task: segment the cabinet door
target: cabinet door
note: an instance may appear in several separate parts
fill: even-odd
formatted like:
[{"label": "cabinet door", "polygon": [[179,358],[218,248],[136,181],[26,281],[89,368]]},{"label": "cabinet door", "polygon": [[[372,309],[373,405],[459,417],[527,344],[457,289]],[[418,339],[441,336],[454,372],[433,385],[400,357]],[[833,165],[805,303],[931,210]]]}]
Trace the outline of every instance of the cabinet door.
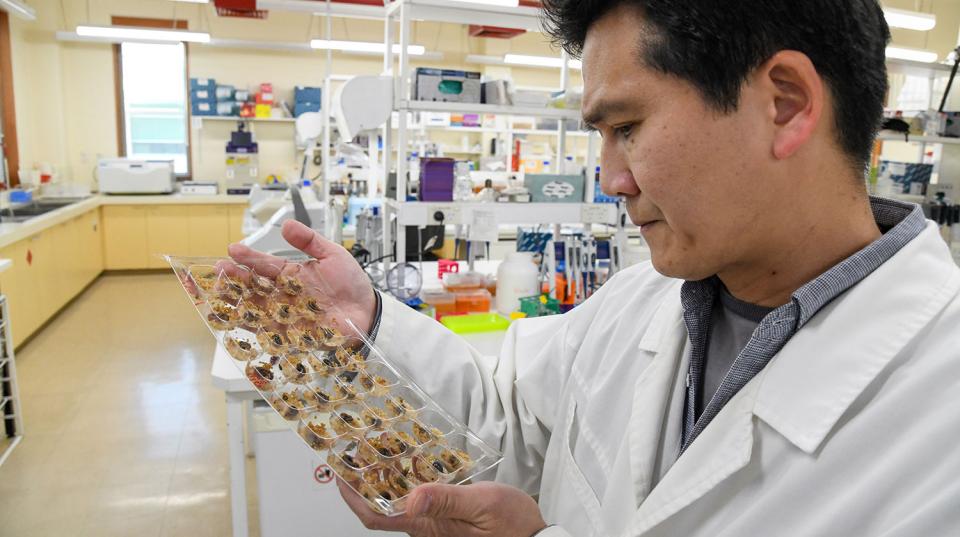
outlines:
[{"label": "cabinet door", "polygon": [[147,235],[148,255],[147,262],[149,268],[168,268],[167,262],[160,256],[167,254],[176,255],[187,255],[190,250],[189,231],[190,233],[188,205],[159,205],[149,207],[147,215]]},{"label": "cabinet door", "polygon": [[189,218],[189,255],[194,256],[213,256],[220,257],[226,255],[226,249],[229,244],[229,216],[227,206],[207,205],[190,205],[188,210]]},{"label": "cabinet door", "polygon": [[104,244],[104,252],[105,268],[109,270],[138,269],[147,268],[147,218],[145,206],[105,206],[103,210]]},{"label": "cabinet door", "polygon": [[82,216],[80,220],[79,237],[82,245],[84,262],[83,285],[85,286],[98,277],[103,270],[103,238],[100,211],[99,207]]},{"label": "cabinet door", "polygon": [[39,308],[39,318],[37,322],[37,328],[45,322],[56,313],[65,301],[64,297],[65,286],[57,281],[63,279],[59,273],[60,267],[57,261],[58,231],[62,231],[62,227],[59,226],[46,230],[30,238],[33,262],[29,267],[34,276],[34,280],[37,284],[34,291],[37,297]]},{"label": "cabinet door", "polygon": [[37,298],[34,293],[37,283],[29,278],[30,274],[27,269],[28,261],[28,240],[24,240],[8,246],[0,251],[0,259],[9,259],[13,262],[12,267],[0,274],[0,292],[6,296],[8,302],[10,314],[10,333],[12,333],[14,346],[17,346],[31,334],[36,327],[39,314],[37,307]]},{"label": "cabinet door", "polygon": [[242,241],[244,237],[244,235],[242,231],[244,216],[247,206],[245,205],[230,205],[228,210],[229,214],[229,240],[231,244]]}]

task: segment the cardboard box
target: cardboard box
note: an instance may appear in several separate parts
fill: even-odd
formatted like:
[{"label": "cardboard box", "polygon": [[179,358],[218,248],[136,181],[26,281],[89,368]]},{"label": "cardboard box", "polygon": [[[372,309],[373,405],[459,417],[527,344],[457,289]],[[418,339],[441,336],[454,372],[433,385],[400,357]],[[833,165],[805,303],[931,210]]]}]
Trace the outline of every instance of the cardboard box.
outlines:
[{"label": "cardboard box", "polygon": [[270,118],[272,114],[272,105],[268,104],[257,104],[255,108],[255,118]]},{"label": "cardboard box", "polygon": [[580,175],[534,174],[525,174],[524,185],[530,192],[532,202],[568,203],[582,203],[584,198],[584,177]]},{"label": "cardboard box", "polygon": [[475,72],[427,68],[417,68],[414,80],[414,99],[422,101],[457,102],[479,104],[481,100],[481,73]]},{"label": "cardboard box", "polygon": [[216,107],[216,111],[218,116],[237,116],[239,115],[241,103],[238,103],[234,101],[226,101],[222,102],[217,102]]}]

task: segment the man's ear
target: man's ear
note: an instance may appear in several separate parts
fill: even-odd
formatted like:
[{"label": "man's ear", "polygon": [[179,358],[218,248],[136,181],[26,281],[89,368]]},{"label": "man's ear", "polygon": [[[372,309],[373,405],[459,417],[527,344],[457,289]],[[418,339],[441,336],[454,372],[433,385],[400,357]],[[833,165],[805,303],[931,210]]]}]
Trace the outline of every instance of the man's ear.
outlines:
[{"label": "man's ear", "polygon": [[790,157],[809,140],[819,123],[822,116],[826,98],[825,85],[809,57],[800,52],[787,50],[778,52],[756,70],[754,81],[763,93],[764,98],[768,99],[774,135],[772,149],[774,157],[782,160]]}]

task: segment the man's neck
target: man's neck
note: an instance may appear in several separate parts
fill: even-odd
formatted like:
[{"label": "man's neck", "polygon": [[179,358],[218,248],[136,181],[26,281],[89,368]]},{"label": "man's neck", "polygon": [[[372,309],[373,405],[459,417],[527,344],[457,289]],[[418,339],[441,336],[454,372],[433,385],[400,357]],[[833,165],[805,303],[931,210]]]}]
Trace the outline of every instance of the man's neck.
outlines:
[{"label": "man's neck", "polygon": [[788,303],[796,290],[879,238],[882,234],[875,221],[866,195],[851,197],[837,197],[827,201],[830,207],[820,205],[804,210],[795,210],[795,219],[780,219],[783,227],[770,235],[770,240],[755,258],[732,266],[720,272],[718,276],[732,295],[743,301],[760,306],[775,307]]}]

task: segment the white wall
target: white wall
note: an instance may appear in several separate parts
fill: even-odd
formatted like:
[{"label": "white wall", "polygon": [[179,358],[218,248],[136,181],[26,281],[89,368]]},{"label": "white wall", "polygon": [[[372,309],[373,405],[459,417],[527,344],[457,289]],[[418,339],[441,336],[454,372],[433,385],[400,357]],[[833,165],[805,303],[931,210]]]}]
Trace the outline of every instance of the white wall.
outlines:
[{"label": "white wall", "polygon": [[[307,43],[308,39],[324,37],[325,20],[302,13],[271,12],[265,21],[216,17],[211,6],[200,6],[160,0],[102,0],[89,1],[30,0],[39,15],[35,23],[12,18],[13,48],[21,165],[28,168],[42,162],[53,163],[67,179],[90,184],[97,158],[118,155],[112,45],[104,44],[55,41],[56,30],[74,30],[77,24],[109,24],[111,15],[122,16],[187,19],[190,29],[210,31],[217,38]],[[293,85],[321,85],[325,76],[325,53],[228,49],[191,44],[189,52],[190,75],[216,78],[219,82],[251,88],[262,82],[272,82],[280,96],[291,101]],[[498,71],[495,67],[465,64],[466,54],[501,54],[511,51],[524,54],[557,55],[541,34],[533,33],[507,41],[468,38],[465,25],[415,23],[412,41],[444,55],[445,59],[414,64],[482,71]],[[194,177],[200,180],[222,180],[225,173],[224,146],[235,124],[206,122],[203,129],[192,131]],[[257,124],[254,128],[260,144],[262,175],[292,173],[299,161],[294,149],[292,124]],[[333,19],[333,39],[382,41],[383,22],[348,19]],[[382,58],[335,54],[333,68],[335,74],[378,74],[382,69]],[[559,87],[559,70],[514,68],[499,68],[499,74],[509,74],[519,85]]]}]

